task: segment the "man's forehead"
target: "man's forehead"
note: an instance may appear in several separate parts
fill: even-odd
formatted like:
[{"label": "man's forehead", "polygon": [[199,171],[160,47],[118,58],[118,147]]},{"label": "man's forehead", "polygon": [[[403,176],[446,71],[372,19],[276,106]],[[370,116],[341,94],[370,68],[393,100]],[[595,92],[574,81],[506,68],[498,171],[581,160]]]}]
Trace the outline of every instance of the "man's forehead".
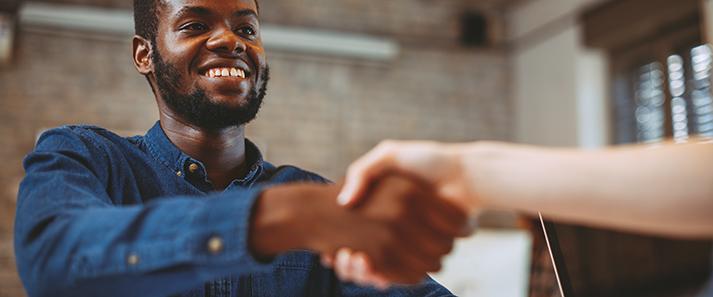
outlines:
[{"label": "man's forehead", "polygon": [[175,14],[180,11],[189,8],[200,8],[206,10],[218,12],[233,12],[249,10],[253,11],[256,16],[258,12],[256,0],[160,0],[164,3],[165,12]]}]

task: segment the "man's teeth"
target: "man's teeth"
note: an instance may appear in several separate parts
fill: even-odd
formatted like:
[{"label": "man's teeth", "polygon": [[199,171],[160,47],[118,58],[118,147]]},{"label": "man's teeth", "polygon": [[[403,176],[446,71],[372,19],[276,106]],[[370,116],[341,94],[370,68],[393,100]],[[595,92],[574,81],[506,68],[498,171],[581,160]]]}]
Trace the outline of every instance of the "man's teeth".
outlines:
[{"label": "man's teeth", "polygon": [[245,78],[245,71],[241,69],[235,68],[213,68],[215,69],[210,69],[206,74],[207,76],[212,78],[219,77],[236,77]]}]

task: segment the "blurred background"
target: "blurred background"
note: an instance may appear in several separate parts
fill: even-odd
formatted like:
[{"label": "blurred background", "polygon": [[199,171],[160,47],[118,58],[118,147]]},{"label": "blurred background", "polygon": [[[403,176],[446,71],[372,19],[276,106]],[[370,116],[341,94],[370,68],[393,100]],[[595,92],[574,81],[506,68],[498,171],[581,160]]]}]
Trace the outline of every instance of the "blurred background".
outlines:
[{"label": "blurred background", "polygon": [[[713,0],[400,0],[378,1],[344,0],[261,0],[261,20],[272,76],[264,107],[246,132],[273,164],[294,164],[338,180],[350,162],[384,139],[430,139],[444,141],[500,140],[551,146],[597,147],[638,142],[654,143],[670,137],[682,140],[694,134],[713,135],[713,110],[710,93],[711,48],[703,45],[713,39]],[[80,123],[99,125],[125,135],[143,134],[157,119],[157,109],[147,81],[136,72],[131,61],[132,12],[130,0],[0,0],[0,153],[6,166],[0,172],[0,297],[25,295],[15,269],[12,245],[12,228],[18,183],[23,175],[21,160],[32,148],[39,132],[58,125]],[[573,283],[582,296],[701,296],[711,268],[711,242],[673,240],[561,225],[557,229]],[[483,219],[483,232],[460,243],[437,278],[460,296],[558,296],[550,258],[537,225],[530,219],[507,213],[487,213]]]}]

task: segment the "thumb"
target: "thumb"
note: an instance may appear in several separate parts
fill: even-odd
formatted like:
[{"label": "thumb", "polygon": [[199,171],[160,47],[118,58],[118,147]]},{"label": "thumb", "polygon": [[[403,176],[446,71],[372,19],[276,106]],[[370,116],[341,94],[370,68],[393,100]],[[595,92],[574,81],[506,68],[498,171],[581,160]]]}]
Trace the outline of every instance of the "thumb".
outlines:
[{"label": "thumb", "polygon": [[342,189],[338,196],[338,204],[343,206],[350,207],[354,205],[359,200],[358,198],[362,196],[365,191],[366,185],[369,182],[365,182],[361,176],[357,175],[353,176],[348,174]]},{"label": "thumb", "polygon": [[350,207],[357,203],[365,194],[373,179],[378,178],[382,173],[390,168],[393,164],[393,152],[391,142],[383,142],[379,145],[350,165],[348,169],[345,182],[338,196],[338,204],[345,206]]}]

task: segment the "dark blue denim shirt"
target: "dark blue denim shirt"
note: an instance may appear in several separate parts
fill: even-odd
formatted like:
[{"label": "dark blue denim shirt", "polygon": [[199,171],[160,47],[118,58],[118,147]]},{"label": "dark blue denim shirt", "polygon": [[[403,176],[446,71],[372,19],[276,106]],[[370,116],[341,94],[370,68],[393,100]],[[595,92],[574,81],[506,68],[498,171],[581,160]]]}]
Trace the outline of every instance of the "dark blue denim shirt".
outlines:
[{"label": "dark blue denim shirt", "polygon": [[263,189],[271,185],[298,181],[327,182],[323,177],[291,166],[275,167],[264,160],[256,147],[247,140],[247,160],[251,165],[249,173],[242,179],[234,180],[223,192],[214,192],[202,163],[183,153],[169,141],[157,122],[145,136],[123,138],[104,129],[88,126],[67,126],[46,131],[39,139],[35,149],[24,161],[26,175],[20,186],[15,226],[15,250],[20,276],[30,296],[371,296],[452,296],[446,289],[429,279],[419,286],[395,288],[384,292],[340,282],[331,270],[321,266],[317,255],[303,250],[280,255],[268,263],[258,261],[248,252],[247,235],[252,205]]}]

